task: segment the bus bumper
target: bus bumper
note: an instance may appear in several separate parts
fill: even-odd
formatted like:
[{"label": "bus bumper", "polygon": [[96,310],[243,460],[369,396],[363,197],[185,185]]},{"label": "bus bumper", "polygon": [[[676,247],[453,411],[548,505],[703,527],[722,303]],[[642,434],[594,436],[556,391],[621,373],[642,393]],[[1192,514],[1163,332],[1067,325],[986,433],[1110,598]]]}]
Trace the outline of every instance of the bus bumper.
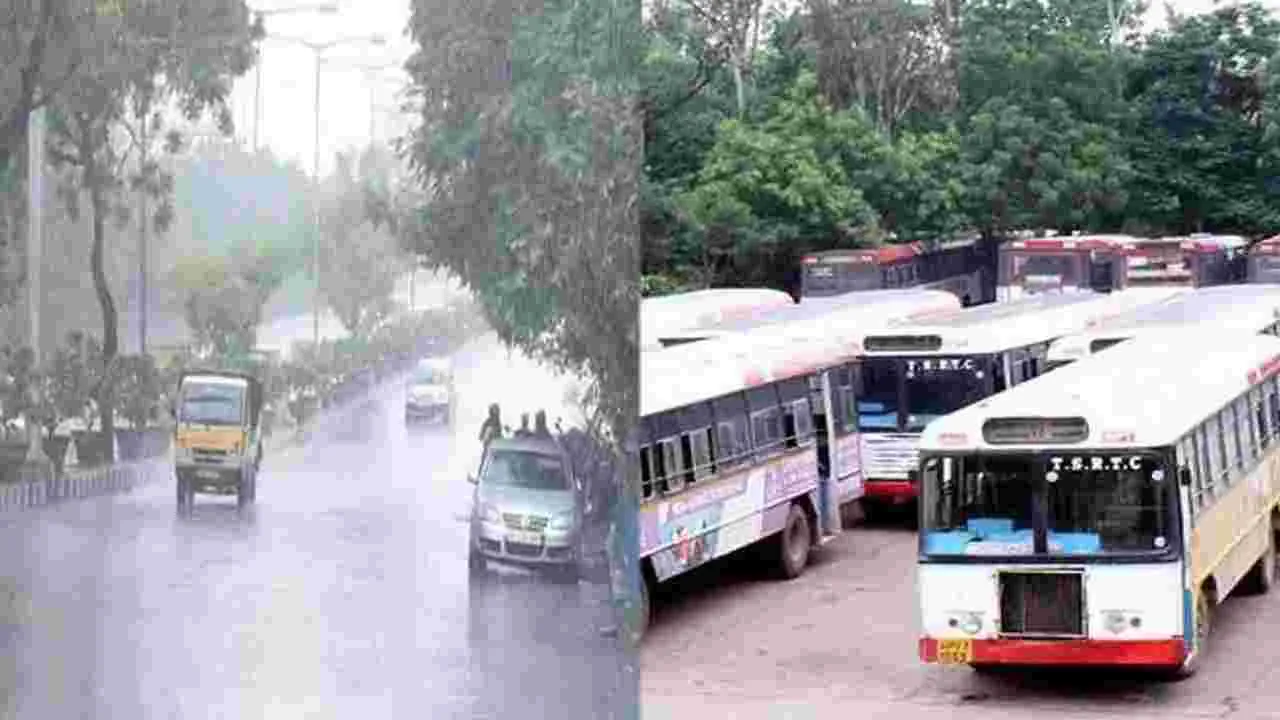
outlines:
[{"label": "bus bumper", "polygon": [[864,484],[864,497],[869,500],[880,503],[887,503],[896,505],[909,503],[917,498],[919,493],[918,484],[909,480],[887,480],[867,479]]},{"label": "bus bumper", "polygon": [[968,652],[958,648],[948,648],[947,657],[939,659],[939,639],[925,637],[919,640],[919,655],[922,662],[945,664],[998,664],[1036,666],[1068,666],[1115,665],[1145,667],[1168,667],[1181,665],[1187,655],[1183,639],[1145,640],[1130,641],[1085,639],[1066,640],[975,639],[958,642],[968,644]]}]

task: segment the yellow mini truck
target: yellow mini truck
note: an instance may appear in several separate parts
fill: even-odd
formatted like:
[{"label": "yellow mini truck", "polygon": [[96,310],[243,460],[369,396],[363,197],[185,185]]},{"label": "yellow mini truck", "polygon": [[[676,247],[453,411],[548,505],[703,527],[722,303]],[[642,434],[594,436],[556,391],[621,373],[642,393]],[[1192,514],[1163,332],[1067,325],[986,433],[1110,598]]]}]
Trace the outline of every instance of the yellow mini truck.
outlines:
[{"label": "yellow mini truck", "polygon": [[238,507],[243,509],[255,501],[257,475],[262,456],[260,420],[263,401],[263,387],[256,378],[244,374],[222,371],[186,371],[180,376],[176,399],[172,408],[175,421],[175,472],[177,484],[177,503],[179,512],[190,511],[196,493],[236,496]]}]

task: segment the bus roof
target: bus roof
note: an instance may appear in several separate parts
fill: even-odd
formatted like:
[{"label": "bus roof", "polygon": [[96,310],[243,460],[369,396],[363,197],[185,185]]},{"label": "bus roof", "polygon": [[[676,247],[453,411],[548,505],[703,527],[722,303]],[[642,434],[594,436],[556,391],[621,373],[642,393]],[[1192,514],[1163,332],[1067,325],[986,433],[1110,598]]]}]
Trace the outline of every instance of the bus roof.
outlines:
[{"label": "bus roof", "polygon": [[[1006,302],[972,307],[932,317],[922,322],[894,322],[882,332],[867,335],[864,341],[866,355],[989,354],[1047,341],[1087,329],[1090,323],[1125,312],[1144,304],[1157,302],[1186,291],[1181,288],[1158,287],[1133,289],[1109,294],[1087,292],[1037,294]],[[912,343],[894,345],[890,338],[928,338],[932,344]]]},{"label": "bus roof", "polygon": [[1276,254],[1280,254],[1280,234],[1261,239],[1249,247],[1250,254],[1272,255]]},{"label": "bus roof", "polygon": [[248,386],[250,379],[246,376],[236,374],[208,373],[195,372],[188,374],[182,374],[180,383],[185,384],[189,382],[212,385],[225,385],[239,387],[244,387]]},{"label": "bus roof", "polygon": [[1280,285],[1221,285],[1190,290],[1165,301],[1139,307],[1132,311],[1095,323],[1086,331],[1057,339],[1050,346],[1047,358],[1049,362],[1072,361],[1091,354],[1094,341],[1121,341],[1158,332],[1186,332],[1189,327],[1211,326],[1216,329],[1258,333],[1280,321]]},{"label": "bus roof", "polygon": [[1018,238],[1007,242],[1001,249],[1024,251],[1048,251],[1121,250],[1138,240],[1135,236],[1114,234],[1093,234],[1089,235],[1051,235],[1038,237]]},{"label": "bus roof", "polygon": [[1164,236],[1153,238],[1137,238],[1133,244],[1135,248],[1162,245],[1178,245],[1182,250],[1193,251],[1214,251],[1224,249],[1231,250],[1245,247],[1248,243],[1247,239],[1238,235],[1219,235],[1208,233],[1194,233],[1189,235],[1173,236]]},{"label": "bus roof", "polygon": [[[939,290],[907,289],[855,291],[832,296],[809,298],[788,306],[762,308],[748,316],[733,318],[661,335],[657,338],[661,342],[689,342],[740,333],[754,328],[800,323],[821,319],[841,329],[849,323],[861,323],[865,329],[868,320],[923,318],[933,314],[956,310],[961,307],[959,299],[952,293]],[[879,326],[884,322],[875,322],[872,326]]]},{"label": "bus roof", "polygon": [[641,393],[640,402],[641,415],[645,417],[781,380],[803,376],[857,357],[861,346],[828,333],[814,332],[805,334],[794,326],[785,325],[754,329],[740,334],[676,346],[642,354],[640,364]]},{"label": "bus roof", "polygon": [[793,298],[784,291],[765,288],[716,288],[642,299],[640,305],[641,344],[646,348],[660,348],[657,338],[659,333],[674,332],[707,323],[717,322],[768,307],[781,307],[795,304]]},{"label": "bus roof", "polygon": [[[1076,447],[1105,448],[1157,447],[1170,445],[1261,379],[1280,372],[1280,337],[1207,330],[1191,334],[1134,339],[1098,355],[1041,376],[930,423],[923,431],[920,448],[927,451],[1067,449]],[[1069,444],[988,444],[983,433],[985,422],[997,418],[1012,420],[1083,419],[1088,427],[1083,440]]]},{"label": "bus roof", "polygon": [[802,259],[802,264],[814,264],[850,262],[883,264],[940,251],[975,246],[980,239],[979,234],[963,237],[943,239],[931,242],[919,242],[897,243],[865,248],[839,248],[813,252],[805,254]]}]

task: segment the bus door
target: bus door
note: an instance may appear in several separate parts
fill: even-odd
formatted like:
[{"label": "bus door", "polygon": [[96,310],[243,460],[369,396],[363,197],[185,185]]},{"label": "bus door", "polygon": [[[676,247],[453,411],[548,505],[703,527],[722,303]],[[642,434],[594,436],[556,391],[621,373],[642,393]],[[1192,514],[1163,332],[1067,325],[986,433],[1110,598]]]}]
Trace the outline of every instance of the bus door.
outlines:
[{"label": "bus door", "polygon": [[822,377],[825,372],[809,376],[808,381],[810,392],[810,404],[812,411],[815,430],[815,439],[818,462],[818,470],[820,481],[825,483],[831,475],[829,439],[831,435],[826,410],[826,395],[823,389]]}]

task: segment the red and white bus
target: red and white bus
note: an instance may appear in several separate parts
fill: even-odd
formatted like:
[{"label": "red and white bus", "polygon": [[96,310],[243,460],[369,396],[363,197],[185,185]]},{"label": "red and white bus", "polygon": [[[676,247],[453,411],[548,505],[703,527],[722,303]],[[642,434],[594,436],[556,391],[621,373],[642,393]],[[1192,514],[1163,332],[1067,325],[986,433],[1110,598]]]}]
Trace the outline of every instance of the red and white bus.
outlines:
[{"label": "red and white bus", "polygon": [[904,288],[938,289],[953,293],[965,305],[980,304],[989,300],[986,289],[989,263],[985,259],[978,238],[967,238],[929,246],[918,242],[857,249],[840,249],[811,253],[802,258],[801,299],[826,297],[859,291]]},{"label": "red and white bus", "polygon": [[1280,234],[1260,240],[1246,250],[1247,282],[1252,283],[1280,283]]},{"label": "red and white bus", "polygon": [[1127,235],[1052,235],[1042,237],[1018,238],[1005,242],[999,250],[997,281],[997,300],[1002,302],[1033,294],[1084,291],[1108,292],[1123,286],[1126,249],[1139,239]]},{"label": "red and white bus", "polygon": [[1226,284],[1240,280],[1238,269],[1247,245],[1245,238],[1235,235],[1194,234],[1187,236],[1173,236],[1137,239],[1129,244],[1123,282],[1117,289],[1125,288],[1174,285],[1197,288]]}]

